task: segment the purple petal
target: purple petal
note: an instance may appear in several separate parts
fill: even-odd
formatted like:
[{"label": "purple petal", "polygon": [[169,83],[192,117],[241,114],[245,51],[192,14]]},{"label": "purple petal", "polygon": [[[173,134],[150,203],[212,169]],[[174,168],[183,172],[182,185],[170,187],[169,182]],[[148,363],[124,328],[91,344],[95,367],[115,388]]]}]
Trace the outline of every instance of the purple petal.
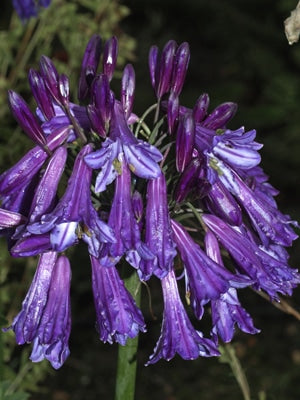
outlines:
[{"label": "purple petal", "polygon": [[16,338],[16,342],[19,344],[23,344],[27,342],[32,342],[36,335],[46,305],[48,300],[48,295],[53,271],[56,261],[58,255],[54,252],[49,252],[41,255],[39,261],[34,277],[29,290],[22,304],[22,309],[18,315],[14,319],[10,328],[15,332]]},{"label": "purple petal", "polygon": [[131,114],[133,106],[134,97],[135,85],[135,73],[134,69],[131,64],[128,64],[124,69],[122,77],[121,86],[121,101],[125,116],[127,120]]},{"label": "purple petal", "polygon": [[235,276],[224,268],[223,265],[219,265],[206,255],[202,249],[198,246],[179,223],[172,220],[171,222],[174,235],[174,239],[185,267],[186,274],[188,281],[188,287],[191,293],[191,303],[197,318],[201,319],[203,312],[203,306],[211,300],[219,299],[221,294],[226,292],[230,286],[239,286],[240,279],[235,277]]},{"label": "purple petal", "polygon": [[20,95],[12,91],[8,91],[8,97],[11,109],[14,116],[17,121],[22,128],[33,141],[34,142],[43,148],[46,144],[46,139],[40,126],[37,121],[35,117],[32,113],[27,104]]},{"label": "purple petal", "polygon": [[202,123],[204,127],[215,130],[219,128],[223,128],[230,119],[232,119],[235,114],[237,110],[237,105],[234,103],[228,102],[220,105],[214,109]]},{"label": "purple petal", "polygon": [[187,114],[183,119],[180,119],[176,135],[176,167],[178,172],[183,172],[186,167],[191,161],[194,147],[195,137],[195,128],[194,121],[191,115]]},{"label": "purple petal", "polygon": [[64,223],[56,223],[50,234],[50,239],[53,249],[59,252],[62,252],[71,246],[78,242],[77,230],[78,222],[66,222]]},{"label": "purple petal", "polygon": [[170,271],[168,275],[161,280],[164,300],[164,313],[161,334],[153,353],[150,357],[147,365],[152,364],[163,358],[169,361],[178,353],[183,359],[192,360],[201,356],[205,357],[216,356],[220,354],[214,342],[209,339],[203,338],[202,333],[194,329],[185,311],[179,296],[176,278],[174,272]]},{"label": "purple petal", "polygon": [[105,44],[103,52],[103,73],[108,76],[109,81],[111,80],[114,72],[117,60],[118,52],[118,42],[116,37],[111,37]]},{"label": "purple petal", "polygon": [[168,100],[167,109],[167,117],[168,123],[169,133],[173,134],[177,126],[179,114],[179,97],[175,95],[172,91],[171,93]]},{"label": "purple petal", "polygon": [[131,171],[136,175],[142,178],[149,179],[153,179],[159,177],[161,173],[161,167],[156,163],[162,159],[162,155],[157,148],[147,143],[147,142],[140,141],[134,145],[123,145],[126,161]]},{"label": "purple petal", "polygon": [[55,197],[57,193],[57,188],[62,174],[64,170],[65,163],[67,158],[67,150],[63,147],[59,147],[55,152],[49,161],[49,162],[41,180],[40,180],[39,184],[36,189],[29,214],[30,216],[30,223],[33,223],[43,215],[51,211],[53,207]]},{"label": "purple petal", "polygon": [[114,142],[108,138],[102,145],[102,149],[96,151],[91,153],[85,157],[85,161],[88,166],[94,169],[101,169],[97,176],[95,186],[95,190],[97,194],[106,190],[106,186],[113,182],[118,174],[119,166],[120,162],[118,159],[119,155],[121,152],[121,145],[119,140]]},{"label": "purple petal", "polygon": [[175,93],[178,96],[181,92],[185,79],[190,57],[190,53],[189,46],[187,42],[185,42],[180,45],[176,51],[173,69],[173,72],[171,84],[171,91]]},{"label": "purple petal", "polygon": [[[157,257],[155,259],[143,262],[152,266],[150,268],[149,265],[145,266],[147,272],[147,276],[143,276],[144,280],[149,279],[149,271],[152,270],[155,275],[161,279],[162,277],[166,276],[173,266],[173,260],[176,255],[175,244],[173,240],[168,207],[167,190],[164,174],[162,173],[159,178],[149,180],[147,188],[146,228],[146,243],[151,252]],[[141,269],[143,273],[143,268],[141,264]]]},{"label": "purple petal", "polygon": [[95,257],[91,257],[92,273],[92,281],[94,300],[97,319],[97,328],[99,332],[100,338],[103,342],[113,343],[115,341],[124,346],[128,339],[136,337],[140,331],[146,332],[145,323],[141,312],[137,307],[132,297],[125,287],[123,282],[120,278],[116,268],[113,266],[109,267],[100,263]]},{"label": "purple petal", "polygon": [[157,70],[156,85],[156,95],[159,100],[165,93],[167,93],[170,89],[171,81],[173,70],[175,55],[176,50],[177,46],[176,42],[173,40],[169,40],[162,51]]},{"label": "purple petal", "polygon": [[86,47],[82,62],[78,90],[78,96],[79,100],[84,100],[88,95],[90,86],[96,74],[100,57],[102,45],[102,41],[99,35],[94,34],[89,41]]},{"label": "purple petal", "polygon": [[70,297],[70,289],[71,273],[69,261],[66,256],[60,256],[56,261],[54,269],[52,273],[51,282],[48,292],[47,301],[40,320],[38,331],[33,344],[33,350],[30,357],[33,362],[38,362],[45,358],[52,364],[53,368],[57,369],[61,367],[70,353],[68,344],[71,328]]},{"label": "purple petal", "polygon": [[158,55],[159,51],[157,46],[152,46],[149,51],[149,55],[148,60],[150,74],[151,82],[153,89],[157,88],[156,87],[156,79],[158,60]]},{"label": "purple petal", "polygon": [[0,208],[0,230],[6,228],[10,228],[21,224],[25,222],[26,218],[22,215],[18,213],[6,210],[2,208]]},{"label": "purple petal", "polygon": [[25,257],[38,255],[43,253],[52,249],[52,245],[50,241],[50,237],[49,234],[42,234],[38,235],[33,235],[19,239],[16,243],[10,250],[10,254],[14,257]]},{"label": "purple petal", "polygon": [[45,119],[48,120],[52,118],[55,114],[53,106],[51,99],[47,90],[43,79],[40,74],[36,70],[30,69],[28,76],[32,92],[37,103],[38,107],[42,112]]},{"label": "purple petal", "polygon": [[210,100],[209,99],[209,95],[205,93],[198,98],[198,99],[193,109],[193,116],[196,123],[200,123],[206,116],[209,105]]}]

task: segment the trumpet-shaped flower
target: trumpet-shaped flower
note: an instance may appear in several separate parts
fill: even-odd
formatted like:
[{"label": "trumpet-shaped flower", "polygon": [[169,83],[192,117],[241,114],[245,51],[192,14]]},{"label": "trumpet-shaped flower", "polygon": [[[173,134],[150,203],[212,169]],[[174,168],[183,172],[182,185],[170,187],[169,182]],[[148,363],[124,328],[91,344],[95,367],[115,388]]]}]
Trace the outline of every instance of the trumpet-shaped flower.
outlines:
[{"label": "trumpet-shaped flower", "polygon": [[235,275],[206,255],[204,251],[196,244],[183,227],[176,221],[172,220],[172,227],[174,235],[174,239],[179,251],[181,257],[184,264],[186,280],[187,291],[190,295],[191,303],[192,307],[197,318],[201,320],[204,310],[203,306],[212,300],[216,300],[231,287],[244,287],[252,283],[250,280],[242,276]]},{"label": "trumpet-shaped flower", "polygon": [[[254,334],[258,333],[260,331],[254,327],[252,318],[241,305],[238,299],[236,288],[230,287],[225,293],[221,294],[220,298],[211,301],[211,310],[213,326],[212,331],[213,336],[217,339],[218,336],[226,343],[231,341],[233,337],[235,324],[243,331],[247,333]],[[219,245],[215,236],[211,231],[207,231],[205,237],[205,244],[206,252],[209,257],[220,265],[224,265],[221,257]]]},{"label": "trumpet-shaped flower", "polygon": [[73,171],[68,183],[67,189],[55,208],[51,213],[43,216],[39,222],[35,222],[27,227],[29,232],[35,234],[41,234],[50,232],[50,238],[53,248],[57,251],[63,251],[75,243],[81,238],[89,244],[89,251],[94,255],[98,255],[101,243],[114,241],[114,236],[111,230],[98,216],[96,211],[93,206],[91,201],[90,188],[92,171],[84,161],[84,157],[92,151],[91,145],[86,145],[79,153],[74,164]]},{"label": "trumpet-shaped flower", "polygon": [[118,170],[121,160],[123,152],[126,163],[132,172],[139,177],[147,179],[153,179],[159,176],[161,172],[158,162],[162,159],[162,155],[157,148],[141,140],[136,139],[127,124],[121,102],[115,101],[114,108],[111,120],[109,138],[103,143],[103,147],[85,157],[86,163],[93,169],[102,169],[97,177],[95,187],[96,192],[101,192],[105,190],[106,186],[112,182],[118,174]]},{"label": "trumpet-shaped flower", "polygon": [[143,260],[141,264],[141,276],[143,280],[149,279],[152,273],[161,278],[168,274],[173,266],[173,260],[176,255],[175,244],[173,240],[167,201],[167,190],[165,177],[163,173],[158,178],[149,180],[147,188],[146,226],[146,244],[155,256],[155,258],[148,260]]},{"label": "trumpet-shaped flower", "polygon": [[69,262],[65,256],[57,257],[57,252],[46,252],[40,256],[39,263],[31,285],[26,297],[22,305],[22,310],[14,319],[10,328],[15,332],[17,344],[21,344],[33,342],[33,349],[31,355],[31,359],[35,362],[40,361],[45,358],[49,360],[54,368],[60,368],[69,354],[68,342],[71,326],[70,301],[70,284],[71,274]]},{"label": "trumpet-shaped flower", "polygon": [[145,323],[142,314],[132,297],[125,287],[123,282],[119,276],[118,272],[115,266],[108,266],[104,264],[96,258],[91,255],[92,275],[92,283],[97,322],[97,327],[102,341],[112,343],[115,341],[122,345],[126,344],[128,338],[133,338],[137,336],[139,331],[146,332]]},{"label": "trumpet-shaped flower", "polygon": [[216,356],[220,355],[214,341],[203,337],[203,334],[195,329],[190,321],[179,296],[176,278],[173,269],[161,280],[164,302],[164,311],[161,334],[153,353],[150,357],[147,365],[155,363],[162,358],[168,361],[172,359],[177,352],[183,359],[192,360],[201,356],[205,357]]}]

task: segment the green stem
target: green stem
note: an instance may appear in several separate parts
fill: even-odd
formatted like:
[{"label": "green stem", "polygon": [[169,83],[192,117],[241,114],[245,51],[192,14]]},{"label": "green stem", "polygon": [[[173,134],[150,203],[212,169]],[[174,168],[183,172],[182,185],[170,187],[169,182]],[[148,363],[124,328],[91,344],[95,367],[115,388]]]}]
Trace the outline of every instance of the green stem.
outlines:
[{"label": "green stem", "polygon": [[251,400],[250,390],[248,382],[245,374],[238,358],[236,355],[234,348],[231,344],[227,343],[220,347],[220,348],[222,356],[220,361],[223,362],[227,362],[230,366],[234,376],[240,388],[243,395],[243,399],[246,400]]},{"label": "green stem", "polygon": [[[119,345],[118,352],[118,362],[116,378],[115,396],[115,400],[133,400],[135,396],[135,386],[136,376],[137,358],[138,336],[133,339],[129,339],[126,345],[124,346]],[[128,277],[129,278],[124,279],[125,285],[128,290],[134,298],[138,307],[140,305],[141,291],[140,283],[136,271]]]}]

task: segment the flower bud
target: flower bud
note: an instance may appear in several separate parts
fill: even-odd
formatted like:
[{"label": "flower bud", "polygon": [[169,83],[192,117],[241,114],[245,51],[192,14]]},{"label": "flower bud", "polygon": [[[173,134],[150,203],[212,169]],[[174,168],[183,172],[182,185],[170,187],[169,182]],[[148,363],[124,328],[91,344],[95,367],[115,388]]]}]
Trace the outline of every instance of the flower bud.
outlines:
[{"label": "flower bud", "polygon": [[209,99],[209,95],[205,93],[198,98],[198,99],[193,109],[193,116],[196,123],[200,123],[205,117],[207,113],[207,108],[208,110],[210,100]]},{"label": "flower bud", "polygon": [[135,84],[135,73],[134,69],[131,64],[128,64],[124,69],[122,78],[121,87],[121,101],[124,111],[127,121],[132,111],[134,98]]},{"label": "flower bud", "polygon": [[232,119],[235,114],[237,110],[237,104],[231,102],[227,102],[222,104],[215,108],[212,112],[203,122],[203,126],[207,128],[215,130],[219,128],[223,128],[230,119]]},{"label": "flower bud", "polygon": [[40,74],[36,70],[30,69],[28,76],[30,85],[37,104],[39,109],[43,114],[46,120],[51,119],[55,114],[52,102],[49,94],[47,90],[43,79]]},{"label": "flower bud", "polygon": [[179,172],[183,172],[187,165],[192,159],[192,154],[194,146],[195,138],[195,126],[193,118],[189,113],[184,118],[180,119],[179,125],[177,130],[176,141],[176,167]]},{"label": "flower bud", "polygon": [[96,34],[92,36],[87,45],[83,58],[78,88],[78,100],[84,100],[88,96],[90,87],[93,80],[96,74],[97,68],[98,68],[99,60],[101,52],[102,45],[102,41],[100,36]]},{"label": "flower bud", "polygon": [[12,112],[15,118],[21,127],[26,133],[30,138],[34,142],[42,147],[46,145],[47,142],[42,129],[38,123],[35,117],[22,97],[18,94],[10,90],[8,93],[8,98]]},{"label": "flower bud", "polygon": [[114,72],[117,60],[118,50],[118,42],[116,37],[112,37],[105,43],[103,55],[103,73],[107,76],[109,81],[111,80]]},{"label": "flower bud", "polygon": [[181,92],[185,79],[190,57],[190,52],[188,43],[184,42],[178,48],[176,52],[174,62],[173,71],[172,75],[171,90],[174,94],[179,95]]}]

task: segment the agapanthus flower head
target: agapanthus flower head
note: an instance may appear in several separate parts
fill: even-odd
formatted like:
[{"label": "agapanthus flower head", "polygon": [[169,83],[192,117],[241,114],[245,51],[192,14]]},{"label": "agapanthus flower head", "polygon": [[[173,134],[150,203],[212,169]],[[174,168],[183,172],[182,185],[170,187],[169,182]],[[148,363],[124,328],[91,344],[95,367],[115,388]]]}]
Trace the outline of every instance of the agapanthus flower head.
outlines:
[{"label": "agapanthus flower head", "polygon": [[[278,192],[268,181],[268,177],[259,165],[261,144],[256,141],[256,130],[229,129],[227,125],[237,111],[237,104],[226,102],[209,111],[209,94],[202,93],[192,109],[182,105],[179,97],[183,87],[190,56],[188,44],[170,40],[160,53],[155,45],[149,51],[150,80],[158,101],[140,117],[134,113],[135,73],[132,65],[127,65],[121,74],[120,95],[116,94],[110,85],[117,64],[118,42],[114,36],[103,45],[101,73],[97,71],[102,49],[101,36],[93,35],[84,53],[78,87],[78,97],[83,104],[74,103],[68,76],[59,73],[52,61],[44,55],[41,59],[39,71],[29,70],[29,81],[37,106],[35,115],[20,95],[10,90],[9,101],[16,120],[35,145],[21,160],[0,175],[0,232],[7,240],[9,251],[13,257],[39,256],[38,266],[20,312],[13,320],[11,327],[19,344],[33,343],[32,361],[47,359],[58,369],[69,355],[68,341],[71,327],[69,294],[70,288],[71,268],[68,258],[69,248],[83,241],[89,254],[92,268],[92,286],[96,316],[96,325],[101,341],[123,345],[147,329],[142,312],[125,286],[119,272],[121,266],[141,281],[160,280],[163,297],[163,313],[161,333],[147,366],[163,358],[169,361],[177,354],[186,360],[219,355],[218,341],[229,342],[233,339],[236,327],[250,335],[258,332],[251,317],[239,302],[239,291],[246,287],[266,293],[272,300],[280,301],[280,295],[290,295],[300,282],[299,272],[288,265],[289,257],[286,249],[297,237],[292,226],[300,226],[279,210],[275,198]],[[205,313],[211,314],[210,338],[205,338],[200,329],[195,329],[189,314],[199,323]]]}]

